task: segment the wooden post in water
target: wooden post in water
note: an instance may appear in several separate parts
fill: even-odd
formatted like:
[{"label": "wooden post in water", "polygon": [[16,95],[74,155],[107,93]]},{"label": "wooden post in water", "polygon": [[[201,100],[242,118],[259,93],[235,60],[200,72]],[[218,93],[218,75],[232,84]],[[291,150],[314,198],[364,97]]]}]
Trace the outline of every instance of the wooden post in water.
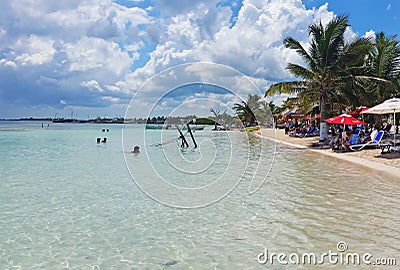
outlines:
[{"label": "wooden post in water", "polygon": [[186,146],[187,147],[189,147],[188,142],[187,143],[186,139],[183,134],[181,130],[177,124],[175,125],[180,135],[181,140],[182,138],[182,142],[181,146],[182,148]]},{"label": "wooden post in water", "polygon": [[187,127],[190,135],[194,144],[195,148],[197,148],[197,145],[194,137],[190,128],[189,124],[186,124]]}]

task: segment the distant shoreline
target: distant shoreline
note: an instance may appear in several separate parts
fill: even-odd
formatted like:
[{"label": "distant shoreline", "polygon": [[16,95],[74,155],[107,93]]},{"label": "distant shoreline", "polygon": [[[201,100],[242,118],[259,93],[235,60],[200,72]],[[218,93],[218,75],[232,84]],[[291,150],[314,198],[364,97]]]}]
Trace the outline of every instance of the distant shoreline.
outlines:
[{"label": "distant shoreline", "polygon": [[52,119],[50,118],[3,118],[5,119],[0,119],[0,121],[45,121],[49,122],[50,121],[51,123]]},{"label": "distant shoreline", "polygon": [[[0,121],[7,122],[14,122],[25,121],[40,122],[63,123],[72,123],[77,124],[81,123],[106,124],[152,124],[163,125],[167,119],[164,116],[163,119],[158,119],[154,117],[150,119],[151,118],[123,118],[125,117],[105,118],[107,117],[102,118],[98,117],[93,119],[83,119],[69,118],[59,117],[55,118],[45,117],[23,117],[19,118],[6,118],[0,119]],[[185,123],[197,124],[202,125],[215,125],[215,121],[210,118],[205,117],[185,116],[180,117],[178,116],[172,118],[171,124],[175,123],[181,123],[182,119],[186,120]],[[197,121],[195,122],[193,121],[193,117]],[[178,119],[179,121],[175,120]]]},{"label": "distant shoreline", "polygon": [[7,122],[11,122],[15,121],[16,122],[23,121],[42,122],[63,123],[77,123],[75,124],[84,123],[107,124],[121,124],[128,123],[123,119],[110,119],[106,118],[102,119],[87,119],[89,120],[79,119],[59,118],[51,119],[53,118],[35,118],[31,117],[33,118],[25,118],[5,119],[0,119],[0,121]]}]

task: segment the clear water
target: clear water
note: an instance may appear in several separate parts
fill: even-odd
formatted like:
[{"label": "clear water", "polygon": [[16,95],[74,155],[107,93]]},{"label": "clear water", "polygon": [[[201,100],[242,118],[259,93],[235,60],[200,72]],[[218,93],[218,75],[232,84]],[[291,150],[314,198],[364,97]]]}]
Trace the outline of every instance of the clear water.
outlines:
[{"label": "clear water", "polygon": [[[259,145],[265,143],[266,155],[273,153],[274,147],[269,141],[262,141],[252,136],[248,147],[246,134],[238,132],[216,134],[206,130],[196,132],[195,136],[201,144],[200,149],[180,149],[175,141],[162,148],[149,145],[162,141],[171,141],[176,134],[172,131],[160,137],[160,130],[146,135],[146,144],[139,155],[130,154],[131,147],[144,132],[140,126],[132,126],[125,130],[129,143],[122,148],[122,125],[109,125],[51,124],[41,129],[41,123],[29,122],[1,122],[0,128],[0,269],[134,269],[249,269],[284,268],[279,265],[260,265],[256,256],[266,248],[271,252],[312,252],[319,253],[335,250],[338,241],[345,241],[351,252],[371,253],[376,257],[396,257],[400,264],[400,181],[364,168],[305,151],[279,146],[272,169],[265,183],[254,194],[249,194],[256,159]],[[134,182],[125,163],[124,152],[132,173],[140,183],[154,183],[151,174],[142,168],[149,158],[162,178],[175,185],[199,188],[212,184],[229,163],[233,163],[226,175],[234,182],[243,175],[227,196],[205,207],[186,209],[171,207],[150,198]],[[204,173],[183,174],[172,168],[171,163],[184,170],[199,171]],[[267,174],[270,163],[269,159],[261,165],[260,173]],[[107,144],[96,144],[96,137],[108,137]],[[204,194],[199,195],[191,194],[194,202],[200,202]],[[286,268],[313,268],[309,266],[290,265]],[[110,128],[109,133],[100,132],[102,128]],[[186,158],[185,162],[178,163],[182,156]],[[168,154],[169,164],[163,156]],[[172,199],[169,194],[162,199]],[[211,190],[210,199],[215,198]]]}]

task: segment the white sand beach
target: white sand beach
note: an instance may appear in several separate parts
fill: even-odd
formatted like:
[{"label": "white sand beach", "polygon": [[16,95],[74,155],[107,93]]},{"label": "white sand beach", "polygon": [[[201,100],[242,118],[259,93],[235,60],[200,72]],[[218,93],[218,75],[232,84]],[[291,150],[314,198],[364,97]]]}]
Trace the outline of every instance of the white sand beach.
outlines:
[{"label": "white sand beach", "polygon": [[322,149],[310,146],[314,143],[318,141],[318,137],[301,138],[293,137],[284,134],[284,130],[280,129],[262,129],[260,136],[293,147],[305,149],[305,151],[310,151],[357,164],[389,175],[400,179],[400,153],[381,153],[381,149],[366,149],[361,151],[340,153],[334,152],[330,149]]}]

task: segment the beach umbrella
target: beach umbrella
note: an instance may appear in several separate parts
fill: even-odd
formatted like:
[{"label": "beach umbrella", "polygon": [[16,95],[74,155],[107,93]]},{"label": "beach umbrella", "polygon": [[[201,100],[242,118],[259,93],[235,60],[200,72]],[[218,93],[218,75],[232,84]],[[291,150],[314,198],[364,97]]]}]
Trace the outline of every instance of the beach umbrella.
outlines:
[{"label": "beach umbrella", "polygon": [[353,125],[366,124],[365,122],[352,116],[348,114],[343,114],[331,118],[325,119],[326,122],[332,124]]},{"label": "beach umbrella", "polygon": [[394,138],[394,145],[396,145],[396,118],[395,116],[396,112],[400,112],[400,99],[398,98],[392,98],[387,100],[382,103],[375,106],[363,112],[363,114],[389,114],[393,113],[394,117],[394,127],[395,131]]},{"label": "beach umbrella", "polygon": [[361,107],[357,107],[356,110],[352,111],[347,114],[349,114],[353,116],[355,115],[359,115],[363,113],[365,111],[369,109],[368,107],[364,106],[359,106]]},{"label": "beach umbrella", "polygon": [[366,124],[365,122],[354,117],[350,115],[346,114],[342,114],[331,118],[325,119],[326,122],[332,124],[339,124],[344,125],[344,129],[342,130],[345,130],[346,125],[353,125]]}]

